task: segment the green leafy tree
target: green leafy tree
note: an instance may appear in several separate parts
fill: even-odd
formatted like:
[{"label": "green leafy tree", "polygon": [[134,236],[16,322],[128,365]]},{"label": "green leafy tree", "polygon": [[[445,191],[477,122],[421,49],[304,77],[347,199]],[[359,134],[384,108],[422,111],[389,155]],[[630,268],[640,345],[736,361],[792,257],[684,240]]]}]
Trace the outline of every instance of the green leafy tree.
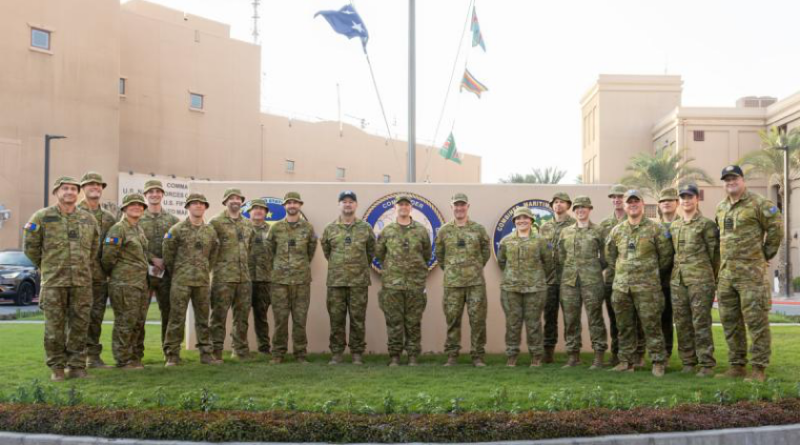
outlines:
[{"label": "green leafy tree", "polygon": [[542,169],[538,168],[533,168],[532,173],[524,174],[515,173],[510,175],[507,179],[501,179],[500,183],[517,183],[540,184],[558,184],[566,176],[567,172],[556,167],[547,167]]},{"label": "green leafy tree", "polygon": [[766,131],[760,131],[759,135],[761,139],[761,149],[745,154],[738,162],[748,178],[764,178],[771,184],[777,184],[779,188],[779,194],[782,198],[785,188],[783,175],[784,165],[784,156],[782,148],[787,147],[790,151],[789,176],[792,182],[800,178],[800,154],[797,150],[800,146],[800,129],[794,129],[788,133],[773,127]]},{"label": "green leafy tree", "polygon": [[621,179],[621,183],[631,188],[637,189],[653,197],[657,197],[661,190],[668,187],[676,187],[688,183],[712,183],[711,177],[702,169],[691,165],[695,158],[689,157],[687,149],[675,150],[673,144],[656,149],[653,153],[640,153],[632,157],[626,171],[630,173]]}]

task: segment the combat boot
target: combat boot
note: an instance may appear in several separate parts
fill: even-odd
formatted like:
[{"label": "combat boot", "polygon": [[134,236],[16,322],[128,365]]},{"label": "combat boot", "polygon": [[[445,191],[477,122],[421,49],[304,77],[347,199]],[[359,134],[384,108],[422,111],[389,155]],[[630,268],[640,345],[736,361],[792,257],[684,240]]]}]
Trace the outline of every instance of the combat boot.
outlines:
[{"label": "combat boot", "polygon": [[448,367],[457,365],[458,361],[458,356],[456,355],[451,355],[447,357],[449,358],[448,359],[444,366]]},{"label": "combat boot", "polygon": [[658,377],[663,377],[665,374],[665,365],[662,363],[655,363],[652,368],[652,372],[653,376]]},{"label": "combat boot", "polygon": [[614,372],[634,372],[634,366],[626,362],[620,362],[619,364],[609,370],[609,371]]},{"label": "combat boot", "polygon": [[87,368],[96,369],[109,369],[113,367],[111,366],[107,365],[100,356],[88,356],[86,364]]},{"label": "combat boot", "polygon": [[712,368],[708,367],[703,367],[697,372],[696,376],[699,377],[709,377],[714,375],[714,372]]},{"label": "combat boot", "polygon": [[604,352],[602,351],[595,351],[593,360],[591,365],[589,369],[592,370],[600,369],[604,367]]},{"label": "combat boot", "polygon": [[65,373],[64,369],[53,369],[51,375],[50,380],[54,382],[63,382],[65,379]]},{"label": "combat boot", "polygon": [[336,365],[340,364],[343,360],[343,357],[341,353],[336,353],[332,355],[331,359],[328,363],[328,365]]},{"label": "combat boot", "polygon": [[509,367],[516,367],[517,365],[518,356],[516,355],[512,355],[507,357],[507,362],[506,366]]},{"label": "combat boot", "polygon": [[352,356],[352,364],[355,365],[363,365],[362,353],[353,353]]},{"label": "combat boot", "polygon": [[391,356],[390,357],[390,361],[388,364],[389,367],[398,367],[400,364],[400,357],[397,355],[393,355]]},{"label": "combat boot", "polygon": [[544,350],[544,355],[541,361],[546,364],[553,363],[554,363],[554,347],[545,347]]},{"label": "combat boot", "polygon": [[71,379],[80,379],[89,377],[89,376],[86,370],[82,368],[67,368],[66,373],[66,378]]},{"label": "combat boot", "polygon": [[742,378],[747,377],[747,373],[745,367],[742,365],[733,365],[725,372],[721,374],[718,374],[714,377],[719,378]]},{"label": "combat boot", "polygon": [[273,364],[279,364],[283,363],[283,356],[275,355],[274,355],[270,363]]},{"label": "combat boot", "polygon": [[618,353],[613,353],[612,351],[612,355],[609,364],[609,366],[613,367],[617,366],[620,362],[619,358]]},{"label": "combat boot", "polygon": [[137,369],[142,370],[140,369],[145,369],[145,367],[141,361],[137,359],[137,360],[132,361],[130,364],[132,367],[132,369]]},{"label": "combat boot", "polygon": [[578,352],[570,352],[568,357],[568,361],[567,362],[562,368],[569,368],[578,366],[581,364],[579,354]]},{"label": "combat boot", "polygon": [[766,381],[766,367],[758,366],[752,366],[752,372],[749,377],[745,378],[744,381],[749,382],[760,382],[762,383]]},{"label": "combat boot", "polygon": [[246,351],[245,352],[241,352],[233,351],[231,355],[231,359],[240,361],[244,362],[250,360],[250,353]]},{"label": "combat boot", "polygon": [[213,356],[215,360],[223,360],[223,351],[221,350],[214,350],[212,353]]},{"label": "combat boot", "polygon": [[301,364],[305,365],[309,363],[305,355],[298,355],[295,357],[295,361],[299,364]]},{"label": "combat boot", "polygon": [[693,365],[684,365],[681,371],[681,373],[687,374],[696,372],[696,367]]},{"label": "combat boot", "polygon": [[641,368],[645,367],[646,363],[645,359],[645,355],[646,354],[642,353],[640,354],[638,353],[634,355],[633,368]]},{"label": "combat boot", "polygon": [[418,366],[418,359],[416,355],[409,355],[408,358],[408,366],[414,367]]},{"label": "combat boot", "polygon": [[536,368],[541,367],[542,363],[542,358],[539,356],[532,356],[531,358],[530,367],[532,367]]},{"label": "combat boot", "polygon": [[472,362],[474,367],[485,367],[487,366],[482,357],[477,357],[472,360]]},{"label": "combat boot", "polygon": [[[216,365],[221,364],[221,361],[219,362],[215,360],[211,354],[206,353],[200,355],[200,363],[204,365]],[[177,362],[180,363],[180,361]]]}]

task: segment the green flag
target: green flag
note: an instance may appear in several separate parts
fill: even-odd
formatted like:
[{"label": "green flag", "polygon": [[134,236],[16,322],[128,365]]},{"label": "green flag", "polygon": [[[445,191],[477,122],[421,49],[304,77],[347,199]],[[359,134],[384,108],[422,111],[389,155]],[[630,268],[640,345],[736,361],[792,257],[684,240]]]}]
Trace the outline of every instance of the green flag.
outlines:
[{"label": "green flag", "polygon": [[457,150],[456,145],[452,131],[441,149],[439,150],[439,154],[447,160],[450,160],[459,164],[463,163],[462,162]]}]

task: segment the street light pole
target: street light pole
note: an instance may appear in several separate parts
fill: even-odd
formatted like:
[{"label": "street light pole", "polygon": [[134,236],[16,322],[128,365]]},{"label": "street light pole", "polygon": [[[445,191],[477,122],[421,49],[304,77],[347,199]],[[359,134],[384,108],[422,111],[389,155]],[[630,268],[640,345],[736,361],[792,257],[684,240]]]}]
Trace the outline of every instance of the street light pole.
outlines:
[{"label": "street light pole", "polygon": [[416,44],[415,19],[415,0],[409,0],[408,48],[408,133],[407,182],[412,183],[416,182],[416,53],[415,48]]},{"label": "street light pole", "polygon": [[49,183],[50,149],[50,141],[54,139],[66,139],[67,136],[46,134],[45,137],[45,147],[44,170],[44,207],[49,207],[49,193],[48,193],[50,185]]},{"label": "street light pole", "polygon": [[783,174],[784,178],[783,203],[782,202],[784,222],[783,229],[785,264],[785,279],[784,292],[786,297],[790,298],[792,294],[791,249],[790,226],[790,213],[789,209],[791,189],[791,180],[789,171],[790,155],[790,150],[788,145],[782,145],[780,149],[784,152],[784,170]]}]

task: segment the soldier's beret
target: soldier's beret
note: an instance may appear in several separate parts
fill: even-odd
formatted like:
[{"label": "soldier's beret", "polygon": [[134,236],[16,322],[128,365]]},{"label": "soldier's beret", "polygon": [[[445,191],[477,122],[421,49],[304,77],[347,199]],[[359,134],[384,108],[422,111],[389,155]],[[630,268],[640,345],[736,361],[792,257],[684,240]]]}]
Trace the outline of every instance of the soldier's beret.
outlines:
[{"label": "soldier's beret", "polygon": [[207,209],[209,207],[209,203],[205,196],[203,194],[197,193],[191,193],[187,198],[185,202],[185,208],[188,208],[191,203],[194,202],[200,202],[204,204]]},{"label": "soldier's beret", "polygon": [[660,192],[659,197],[659,202],[671,200],[678,200],[678,193],[676,189],[671,187],[670,188],[666,188]]},{"label": "soldier's beret", "polygon": [[224,191],[223,197],[222,204],[225,205],[228,199],[232,196],[239,196],[243,202],[244,200],[245,202],[245,198],[240,189],[236,188],[229,188]]},{"label": "soldier's beret", "polygon": [[558,192],[553,195],[553,196],[550,202],[551,207],[552,207],[555,200],[558,199],[569,203],[570,207],[572,205],[572,201],[568,194],[564,192]]},{"label": "soldier's beret", "polygon": [[82,176],[80,182],[80,186],[84,186],[90,183],[97,183],[101,185],[104,190],[107,187],[107,183],[103,181],[103,179],[99,172],[89,171]]},{"label": "soldier's beret", "polygon": [[163,184],[160,180],[152,179],[145,182],[144,191],[145,194],[149,191],[153,189],[158,189],[164,192]]},{"label": "soldier's beret", "polygon": [[627,190],[627,189],[628,188],[621,184],[615,184],[610,188],[608,196],[610,198],[614,196],[623,196]]},{"label": "soldier's beret", "polygon": [[587,196],[580,196],[576,197],[573,203],[573,208],[585,207],[591,209],[593,208],[591,201],[591,199]]},{"label": "soldier's beret", "polygon": [[81,185],[77,180],[72,177],[68,176],[63,176],[56,179],[53,186],[52,193],[54,193],[64,184],[71,184],[77,186],[80,191]]},{"label": "soldier's beret", "polygon": [[469,200],[466,194],[462,193],[457,193],[452,196],[451,201],[452,204],[459,203],[457,202],[469,203]]},{"label": "soldier's beret", "polygon": [[126,207],[132,204],[137,203],[142,205],[146,209],[148,206],[143,195],[138,193],[133,193],[126,195],[123,199],[122,205],[120,209],[124,211]]},{"label": "soldier's beret", "polygon": [[729,165],[722,170],[721,175],[721,180],[724,180],[727,176],[732,175],[734,175],[742,177],[744,176],[742,169],[737,165]]},{"label": "soldier's beret", "polygon": [[286,193],[283,199],[283,203],[285,204],[290,201],[296,201],[302,204],[304,203],[299,192],[289,192],[287,193]]}]

